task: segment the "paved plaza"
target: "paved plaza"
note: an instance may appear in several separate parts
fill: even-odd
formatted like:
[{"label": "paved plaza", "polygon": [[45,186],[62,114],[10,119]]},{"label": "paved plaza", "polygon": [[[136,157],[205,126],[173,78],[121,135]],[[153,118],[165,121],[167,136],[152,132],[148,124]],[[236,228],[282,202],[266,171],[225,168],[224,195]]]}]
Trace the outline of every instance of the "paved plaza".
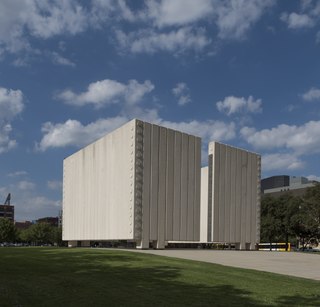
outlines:
[{"label": "paved plaza", "polygon": [[153,254],[163,256],[187,259],[219,264],[228,266],[269,272],[281,274],[312,279],[316,280],[320,280],[320,255],[311,253],[285,252],[250,251],[215,250],[202,250],[180,249],[170,249],[166,250],[131,250],[135,252]]}]

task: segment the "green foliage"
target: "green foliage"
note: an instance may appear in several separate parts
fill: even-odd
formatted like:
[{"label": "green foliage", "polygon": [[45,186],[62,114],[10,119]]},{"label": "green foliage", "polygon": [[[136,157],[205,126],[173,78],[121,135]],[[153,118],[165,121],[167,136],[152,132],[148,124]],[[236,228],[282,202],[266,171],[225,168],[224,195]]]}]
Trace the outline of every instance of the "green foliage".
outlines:
[{"label": "green foliage", "polygon": [[16,229],[13,223],[13,222],[6,218],[0,218],[0,242],[14,242],[16,237]]},{"label": "green foliage", "polygon": [[46,244],[52,244],[56,243],[59,246],[63,246],[62,235],[62,231],[61,227],[56,227],[51,225],[47,223],[37,223],[24,230],[23,230],[19,233],[19,237],[20,241],[24,242],[28,242],[28,243],[37,245]]},{"label": "green foliage", "polygon": [[291,242],[298,239],[303,246],[312,242],[318,242],[320,239],[320,185],[308,189],[303,197],[294,196],[289,193],[276,198],[268,196],[262,199],[261,208],[261,241],[264,242]]},{"label": "green foliage", "polygon": [[319,281],[298,278],[258,271],[235,268],[207,263],[118,250],[98,249],[71,249],[38,247],[40,248],[0,248],[0,306],[7,306],[142,306],[273,306],[318,306],[320,297]]}]

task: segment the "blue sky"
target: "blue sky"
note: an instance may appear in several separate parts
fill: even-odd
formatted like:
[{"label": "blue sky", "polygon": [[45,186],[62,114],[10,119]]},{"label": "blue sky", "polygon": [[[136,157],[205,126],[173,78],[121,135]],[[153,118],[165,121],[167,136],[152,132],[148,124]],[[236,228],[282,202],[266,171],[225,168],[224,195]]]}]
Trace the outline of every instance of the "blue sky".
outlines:
[{"label": "blue sky", "polygon": [[17,220],[34,219],[45,216],[56,216],[61,207],[62,191],[62,162],[65,157],[135,117],[203,137],[203,165],[208,141],[215,140],[261,153],[263,177],[278,174],[300,175],[319,180],[320,169],[320,1],[226,0],[172,0],[154,1],[94,0],[90,1],[2,0],[0,6],[0,196],[4,201],[7,193],[11,192]]}]

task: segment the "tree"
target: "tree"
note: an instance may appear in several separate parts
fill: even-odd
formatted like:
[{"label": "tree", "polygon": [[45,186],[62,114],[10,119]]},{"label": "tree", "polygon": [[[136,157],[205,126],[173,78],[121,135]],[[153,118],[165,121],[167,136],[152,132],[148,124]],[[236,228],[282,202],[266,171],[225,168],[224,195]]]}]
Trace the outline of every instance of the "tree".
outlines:
[{"label": "tree", "polygon": [[277,205],[277,201],[276,198],[270,196],[266,196],[266,197],[262,199],[261,208],[261,241],[266,242],[273,242],[278,241],[280,232],[281,232],[281,228],[280,221],[278,217],[278,213],[277,213],[279,209]]},{"label": "tree", "polygon": [[295,234],[295,228],[297,217],[298,212],[299,214],[299,207],[302,202],[301,198],[290,194],[285,194],[281,196],[276,198],[268,196],[262,199],[261,208],[261,241],[268,242],[277,242],[284,241],[287,247],[290,240]]},{"label": "tree", "polygon": [[53,228],[50,224],[46,223],[38,223],[33,225],[26,230],[24,235],[26,240],[31,243],[31,242],[37,244],[35,245],[44,244],[52,244],[54,240],[53,239]]},{"label": "tree", "polygon": [[6,218],[0,218],[0,242],[11,242],[15,241],[16,235],[16,228],[12,221]]},{"label": "tree", "polygon": [[320,237],[320,184],[318,184],[314,187],[309,188],[303,197],[303,201],[300,206],[295,221],[294,226],[295,234],[299,239],[303,249],[305,248],[307,244],[314,243],[319,243]]}]

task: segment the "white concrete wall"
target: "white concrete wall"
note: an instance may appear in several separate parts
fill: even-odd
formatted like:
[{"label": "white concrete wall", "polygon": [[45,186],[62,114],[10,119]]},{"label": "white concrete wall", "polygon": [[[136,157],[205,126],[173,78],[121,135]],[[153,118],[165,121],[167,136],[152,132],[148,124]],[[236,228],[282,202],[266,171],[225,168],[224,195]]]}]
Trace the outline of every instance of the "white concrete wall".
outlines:
[{"label": "white concrete wall", "polygon": [[195,241],[200,239],[200,179],[201,157],[201,139],[187,134],[137,120],[134,120],[65,159],[64,164],[63,205],[63,239],[71,241],[80,240],[110,240],[123,239],[136,240],[140,248],[149,248],[149,242],[155,241],[155,245],[159,248],[163,248],[166,241]]},{"label": "white concrete wall", "polygon": [[159,248],[163,248],[166,241],[194,241],[200,239],[200,180],[201,158],[201,139],[196,137],[173,130],[143,122],[144,127],[143,150],[143,186],[142,209],[142,239],[141,247],[145,248],[149,245],[149,241],[156,241]]},{"label": "white concrete wall", "polygon": [[[240,149],[215,142],[209,143],[209,182],[208,201],[209,205],[208,210],[208,222],[209,226],[208,235],[208,241],[230,243],[236,243],[240,249],[254,249],[255,245],[260,239],[260,185],[261,163],[261,157],[257,154]],[[202,207],[204,205],[205,200],[201,200]],[[205,227],[202,223],[200,227]]]},{"label": "white concrete wall", "polygon": [[208,167],[205,167],[201,168],[201,196],[200,217],[200,242],[204,243],[208,242],[208,172],[209,168]]},{"label": "white concrete wall", "polygon": [[72,155],[64,160],[63,197],[63,240],[97,240],[120,239],[134,239],[134,195],[135,165],[135,148],[136,122],[132,121]]}]

